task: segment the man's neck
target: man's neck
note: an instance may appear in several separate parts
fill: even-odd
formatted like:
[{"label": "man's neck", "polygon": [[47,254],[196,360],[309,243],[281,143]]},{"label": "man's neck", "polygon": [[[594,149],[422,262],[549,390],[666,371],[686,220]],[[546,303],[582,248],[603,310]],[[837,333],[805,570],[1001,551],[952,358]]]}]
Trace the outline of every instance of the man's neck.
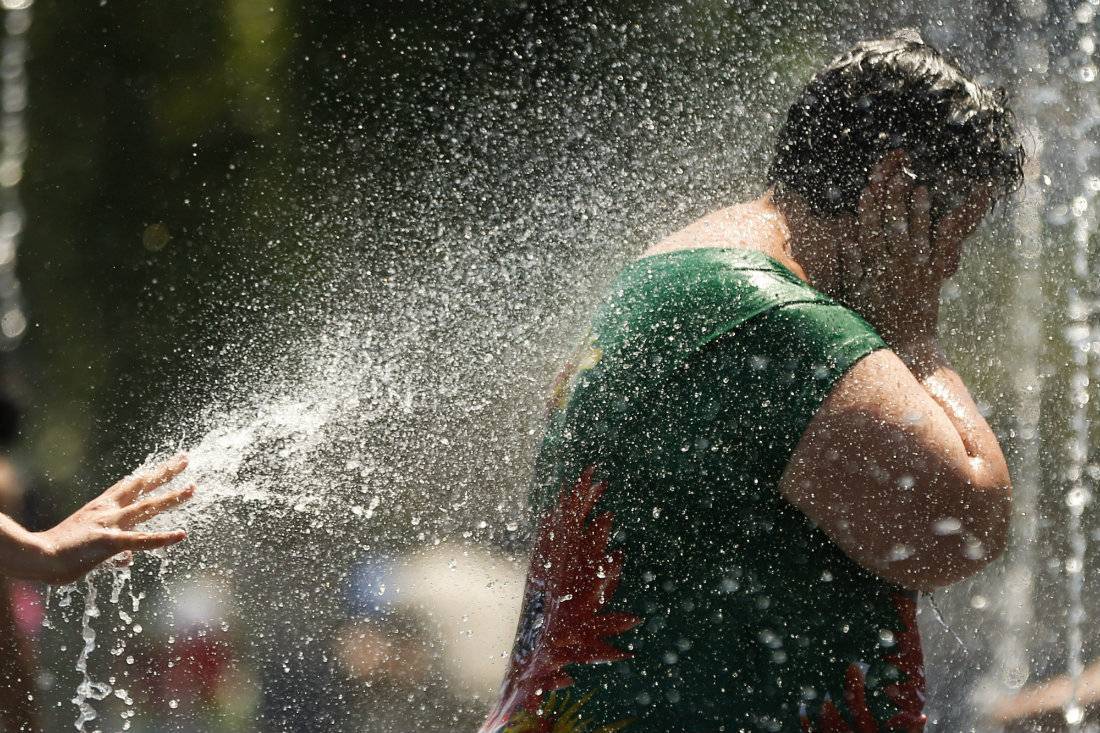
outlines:
[{"label": "man's neck", "polygon": [[838,259],[844,226],[842,221],[815,217],[796,199],[779,201],[769,190],[756,199],[714,211],[666,237],[643,252],[642,256],[680,249],[703,247],[741,247],[761,251],[779,261],[798,276],[817,289],[836,298],[840,281]]},{"label": "man's neck", "polygon": [[789,268],[815,288],[833,297],[837,297],[841,285],[839,254],[846,223],[842,220],[829,220],[813,216],[802,202],[791,198],[775,196],[770,188],[758,201],[760,206],[775,210],[777,226],[769,234],[769,254],[784,262]]}]

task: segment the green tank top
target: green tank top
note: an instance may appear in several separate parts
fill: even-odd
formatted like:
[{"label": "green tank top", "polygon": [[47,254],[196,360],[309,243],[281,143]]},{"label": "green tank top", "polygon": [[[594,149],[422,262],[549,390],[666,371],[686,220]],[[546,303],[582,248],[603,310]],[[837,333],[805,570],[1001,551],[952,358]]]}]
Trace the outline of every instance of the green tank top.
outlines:
[{"label": "green tank top", "polygon": [[923,674],[913,595],[860,568],[778,492],[779,479],[806,426],[836,381],[861,357],[886,345],[867,323],[759,251],[700,247],[645,257],[626,266],[592,321],[591,333],[555,382],[531,500],[538,518],[519,628],[500,698],[481,732],[692,733],[762,731],[874,733],[923,730]]}]

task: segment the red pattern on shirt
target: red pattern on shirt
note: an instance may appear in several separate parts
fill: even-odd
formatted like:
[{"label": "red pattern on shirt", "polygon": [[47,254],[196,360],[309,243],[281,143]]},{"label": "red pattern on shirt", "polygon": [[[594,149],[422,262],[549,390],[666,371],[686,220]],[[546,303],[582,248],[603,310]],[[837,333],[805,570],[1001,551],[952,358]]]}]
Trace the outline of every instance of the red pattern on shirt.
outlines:
[{"label": "red pattern on shirt", "polygon": [[923,712],[925,683],[922,651],[916,617],[916,603],[912,597],[894,593],[893,600],[904,628],[895,633],[896,652],[885,657],[886,662],[895,666],[902,676],[901,681],[887,686],[883,692],[899,710],[882,725],[878,722],[867,705],[865,679],[862,668],[856,663],[850,664],[845,674],[844,703],[851,716],[847,721],[831,700],[826,700],[822,706],[816,724],[803,715],[801,726],[804,733],[883,733],[887,731],[902,733],[923,733],[927,719]]},{"label": "red pattern on shirt", "polygon": [[541,520],[530,563],[517,644],[511,658],[498,703],[481,729],[481,733],[497,731],[519,711],[536,712],[545,694],[574,684],[565,669],[566,665],[619,661],[633,656],[606,641],[638,625],[643,619],[629,613],[603,611],[618,587],[624,559],[621,550],[608,551],[614,514],[606,511],[585,522],[606,489],[606,483],[593,483],[594,466],[589,466],[572,487],[563,486],[553,510]]}]

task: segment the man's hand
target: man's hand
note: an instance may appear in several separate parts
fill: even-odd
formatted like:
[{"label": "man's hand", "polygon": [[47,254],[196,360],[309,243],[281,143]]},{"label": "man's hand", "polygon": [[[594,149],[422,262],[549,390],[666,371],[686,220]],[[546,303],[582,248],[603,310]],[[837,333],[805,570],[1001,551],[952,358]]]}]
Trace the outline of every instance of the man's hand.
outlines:
[{"label": "man's hand", "polygon": [[856,240],[842,245],[841,258],[843,292],[842,301],[866,319],[893,348],[934,340],[939,308],[939,290],[957,259],[948,242],[932,231],[930,193],[927,187],[916,185],[915,177],[906,169],[907,156],[903,150],[894,150],[882,157],[873,170],[859,202]]},{"label": "man's hand", "polygon": [[190,499],[196,490],[193,485],[151,497],[146,495],[172,480],[187,467],[187,457],[181,454],[148,471],[123,479],[50,530],[28,534],[29,540],[20,572],[12,573],[26,578],[61,584],[76,580],[103,562],[121,553],[165,547],[185,539],[187,533],[182,530],[151,532],[134,530],[135,526]]}]

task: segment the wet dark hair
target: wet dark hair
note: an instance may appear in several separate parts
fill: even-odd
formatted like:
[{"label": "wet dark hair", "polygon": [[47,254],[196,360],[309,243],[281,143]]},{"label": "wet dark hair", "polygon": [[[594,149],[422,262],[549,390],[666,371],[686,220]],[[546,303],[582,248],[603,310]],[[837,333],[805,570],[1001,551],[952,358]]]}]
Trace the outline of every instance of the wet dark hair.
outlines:
[{"label": "wet dark hair", "polygon": [[[955,62],[924,42],[917,31],[907,28],[887,38],[861,42],[818,72],[790,107],[785,124],[780,129],[767,179],[781,196],[785,189],[802,195],[815,215],[855,214],[861,191],[866,187],[871,167],[889,150],[901,148],[909,154],[909,169],[924,183],[943,182],[945,188],[966,194],[977,181],[993,185],[995,201],[1017,189],[1021,183],[1024,154],[1003,89],[987,89],[966,77]],[[933,215],[937,215],[960,203],[956,200],[946,200],[933,189]]]}]

